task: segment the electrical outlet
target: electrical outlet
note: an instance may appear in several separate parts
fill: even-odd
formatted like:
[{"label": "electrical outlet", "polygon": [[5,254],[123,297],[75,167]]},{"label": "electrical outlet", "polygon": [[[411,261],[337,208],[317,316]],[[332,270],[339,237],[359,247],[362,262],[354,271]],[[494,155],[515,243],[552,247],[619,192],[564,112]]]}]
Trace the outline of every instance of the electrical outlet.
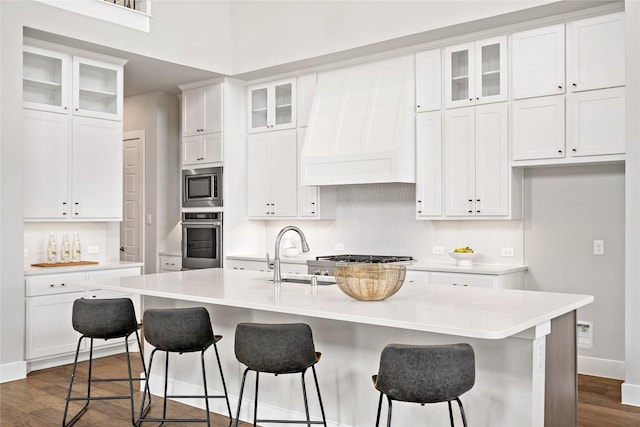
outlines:
[{"label": "electrical outlet", "polygon": [[513,257],[514,255],[514,248],[501,248],[501,256],[504,257]]},{"label": "electrical outlet", "polygon": [[24,259],[25,257],[26,259],[29,255],[29,251],[28,249],[24,249],[23,252]]},{"label": "electrical outlet", "polygon": [[435,254],[444,254],[444,250],[443,246],[434,246],[432,249],[432,253]]},{"label": "electrical outlet", "polygon": [[593,255],[604,255],[604,240],[594,240],[593,243]]},{"label": "electrical outlet", "polygon": [[585,348],[593,348],[593,322],[589,321],[585,321],[577,320],[576,331],[577,341],[578,347]]},{"label": "electrical outlet", "polygon": [[334,247],[334,250],[339,251],[343,251],[344,249],[344,244],[342,243],[336,243]]},{"label": "electrical outlet", "polygon": [[99,246],[88,246],[87,249],[88,253],[91,254],[99,254]]}]

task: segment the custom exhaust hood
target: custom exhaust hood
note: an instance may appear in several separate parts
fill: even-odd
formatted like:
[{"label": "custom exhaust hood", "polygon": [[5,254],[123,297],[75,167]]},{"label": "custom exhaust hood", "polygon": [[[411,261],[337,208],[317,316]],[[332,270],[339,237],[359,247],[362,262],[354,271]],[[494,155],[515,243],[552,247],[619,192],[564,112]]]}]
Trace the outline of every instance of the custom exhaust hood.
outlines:
[{"label": "custom exhaust hood", "polygon": [[415,142],[414,63],[413,55],[390,59],[327,72],[319,73],[301,158],[301,177],[303,185],[332,185],[400,182],[415,183]]}]

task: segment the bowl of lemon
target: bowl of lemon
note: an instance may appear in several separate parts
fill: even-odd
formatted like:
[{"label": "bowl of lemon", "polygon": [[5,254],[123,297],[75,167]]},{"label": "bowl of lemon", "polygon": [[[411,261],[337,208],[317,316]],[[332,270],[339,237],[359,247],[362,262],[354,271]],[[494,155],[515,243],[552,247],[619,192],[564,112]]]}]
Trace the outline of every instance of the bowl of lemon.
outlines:
[{"label": "bowl of lemon", "polygon": [[456,248],[452,251],[448,252],[450,256],[456,260],[456,265],[463,267],[469,267],[473,265],[473,261],[480,253],[475,251],[468,246],[466,247],[462,247]]}]

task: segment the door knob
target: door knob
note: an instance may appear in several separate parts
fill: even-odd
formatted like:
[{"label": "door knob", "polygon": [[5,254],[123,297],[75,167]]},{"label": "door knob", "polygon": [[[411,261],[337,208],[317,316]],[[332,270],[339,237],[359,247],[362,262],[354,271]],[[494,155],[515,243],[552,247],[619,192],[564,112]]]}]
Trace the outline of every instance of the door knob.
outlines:
[{"label": "door knob", "polygon": [[124,246],[122,246],[118,249],[122,252],[126,251],[125,250]]}]

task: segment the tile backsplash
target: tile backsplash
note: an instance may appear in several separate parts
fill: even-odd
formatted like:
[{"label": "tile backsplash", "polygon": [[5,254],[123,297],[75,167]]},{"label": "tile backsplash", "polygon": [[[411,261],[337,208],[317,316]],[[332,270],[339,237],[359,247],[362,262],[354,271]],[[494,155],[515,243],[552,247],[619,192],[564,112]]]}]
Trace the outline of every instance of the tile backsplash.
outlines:
[{"label": "tile backsplash", "polygon": [[[119,258],[119,223],[93,222],[82,223],[70,222],[35,223],[25,222],[24,227],[24,249],[29,253],[24,259],[24,265],[46,262],[46,250],[50,234],[53,231],[58,248],[63,238],[63,233],[67,232],[70,242],[77,231],[81,244],[81,259],[88,261],[113,260]],[[89,246],[97,248],[99,253],[89,253]]]},{"label": "tile backsplash", "polygon": [[[285,225],[294,224],[301,228],[305,234],[314,255],[323,255],[337,253],[351,253],[409,255],[421,261],[454,262],[447,252],[457,247],[468,246],[481,253],[477,263],[523,264],[523,220],[483,220],[445,221],[415,220],[415,186],[411,184],[368,184],[341,186],[337,188],[337,206],[336,221],[266,221],[266,250],[273,255],[273,243],[278,232]],[[513,248],[514,257],[501,257],[501,248]],[[433,246],[442,246],[445,254],[433,254]],[[344,245],[344,251],[335,251],[335,245],[340,243]]]}]

